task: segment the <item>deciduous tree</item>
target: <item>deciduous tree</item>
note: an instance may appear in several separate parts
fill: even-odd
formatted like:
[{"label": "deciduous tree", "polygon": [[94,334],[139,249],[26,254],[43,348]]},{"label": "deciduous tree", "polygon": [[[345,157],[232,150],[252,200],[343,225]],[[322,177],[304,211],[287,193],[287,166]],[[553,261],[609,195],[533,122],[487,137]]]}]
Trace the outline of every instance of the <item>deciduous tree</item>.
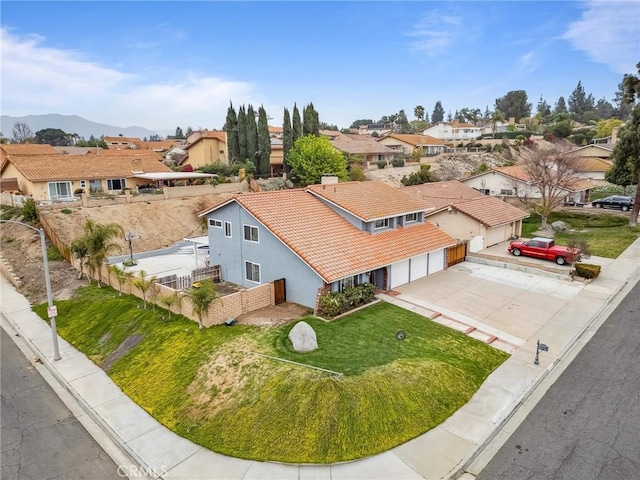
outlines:
[{"label": "deciduous tree", "polygon": [[292,175],[298,178],[303,184],[307,185],[319,183],[323,174],[332,174],[343,180],[347,178],[346,161],[343,154],[334,148],[330,141],[326,138],[309,135],[298,138],[295,143],[289,154],[289,163]]},{"label": "deciduous tree", "polygon": [[13,143],[28,143],[33,141],[34,134],[28,124],[24,122],[16,122],[13,127],[12,132],[12,139]]}]

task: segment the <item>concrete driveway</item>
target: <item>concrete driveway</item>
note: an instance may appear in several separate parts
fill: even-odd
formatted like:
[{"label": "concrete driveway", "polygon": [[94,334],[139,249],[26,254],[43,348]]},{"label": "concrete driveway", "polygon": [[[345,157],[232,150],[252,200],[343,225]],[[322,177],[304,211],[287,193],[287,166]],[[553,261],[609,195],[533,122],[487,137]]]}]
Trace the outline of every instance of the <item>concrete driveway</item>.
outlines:
[{"label": "concrete driveway", "polygon": [[455,321],[507,341],[517,347],[534,337],[537,331],[559,312],[584,288],[585,284],[567,279],[561,280],[533,273],[468,262],[463,262],[448,269],[397,288],[395,297],[411,304],[420,305]]}]

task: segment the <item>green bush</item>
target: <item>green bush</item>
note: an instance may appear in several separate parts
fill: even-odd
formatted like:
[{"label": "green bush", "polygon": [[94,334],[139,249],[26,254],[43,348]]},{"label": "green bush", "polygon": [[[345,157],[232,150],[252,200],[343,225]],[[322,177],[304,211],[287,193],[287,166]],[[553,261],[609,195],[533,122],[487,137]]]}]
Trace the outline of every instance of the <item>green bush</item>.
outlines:
[{"label": "green bush", "polygon": [[366,180],[366,179],[362,165],[358,165],[352,164],[349,170],[349,179],[352,181],[362,181]]},{"label": "green bush", "polygon": [[591,279],[595,278],[599,275],[601,268],[599,265],[590,264],[582,263],[575,263],[575,271],[577,276],[587,279]]},{"label": "green bush", "polygon": [[73,212],[70,209],[66,208],[65,208],[61,210],[61,213],[66,214],[70,214]]},{"label": "green bush", "polygon": [[63,260],[63,257],[59,251],[54,245],[47,247],[47,259],[50,261],[56,261]]},{"label": "green bush", "polygon": [[22,209],[22,213],[23,219],[27,222],[36,222],[39,217],[37,206],[33,198],[28,198],[25,202]]},{"label": "green bush", "polygon": [[322,313],[330,317],[334,317],[372,301],[375,295],[375,286],[369,282],[352,287],[345,288],[342,292],[332,292],[321,297],[319,303],[319,308]]},{"label": "green bush", "polygon": [[392,161],[393,168],[394,167],[403,167],[405,164],[404,159],[400,158],[394,158]]},{"label": "green bush", "polygon": [[379,169],[383,169],[385,168],[387,164],[386,161],[382,160],[378,160],[377,162],[377,166]]}]

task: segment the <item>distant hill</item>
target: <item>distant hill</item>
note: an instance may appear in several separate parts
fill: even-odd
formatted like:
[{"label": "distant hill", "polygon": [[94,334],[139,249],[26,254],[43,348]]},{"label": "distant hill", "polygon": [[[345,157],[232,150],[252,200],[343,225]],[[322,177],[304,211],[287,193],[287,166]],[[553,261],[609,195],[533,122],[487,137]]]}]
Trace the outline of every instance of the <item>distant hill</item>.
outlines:
[{"label": "distant hill", "polygon": [[67,133],[75,133],[88,140],[91,135],[97,138],[103,135],[108,136],[117,136],[121,134],[126,137],[135,137],[143,139],[152,135],[161,135],[161,133],[137,126],[130,126],[125,128],[94,122],[75,115],[45,114],[43,115],[32,115],[17,117],[2,115],[0,119],[0,130],[6,138],[12,138],[12,129],[16,122],[25,122],[30,128],[34,134],[38,131],[48,128],[55,128],[60,129]]}]

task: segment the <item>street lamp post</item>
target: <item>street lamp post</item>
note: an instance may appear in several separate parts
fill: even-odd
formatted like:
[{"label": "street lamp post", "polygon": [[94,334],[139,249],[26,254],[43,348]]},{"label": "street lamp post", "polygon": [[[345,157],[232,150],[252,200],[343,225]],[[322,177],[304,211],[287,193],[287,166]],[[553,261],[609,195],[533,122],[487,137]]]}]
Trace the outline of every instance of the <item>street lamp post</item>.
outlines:
[{"label": "street lamp post", "polygon": [[12,223],[24,226],[38,232],[40,236],[43,259],[48,308],[47,310],[51,325],[53,346],[54,350],[54,355],[53,359],[57,361],[61,359],[59,351],[57,329],[56,324],[57,308],[53,303],[53,298],[51,286],[48,260],[47,255],[46,243],[44,230],[42,228],[37,229],[27,224],[21,222],[10,220],[0,220],[3,223]]}]

